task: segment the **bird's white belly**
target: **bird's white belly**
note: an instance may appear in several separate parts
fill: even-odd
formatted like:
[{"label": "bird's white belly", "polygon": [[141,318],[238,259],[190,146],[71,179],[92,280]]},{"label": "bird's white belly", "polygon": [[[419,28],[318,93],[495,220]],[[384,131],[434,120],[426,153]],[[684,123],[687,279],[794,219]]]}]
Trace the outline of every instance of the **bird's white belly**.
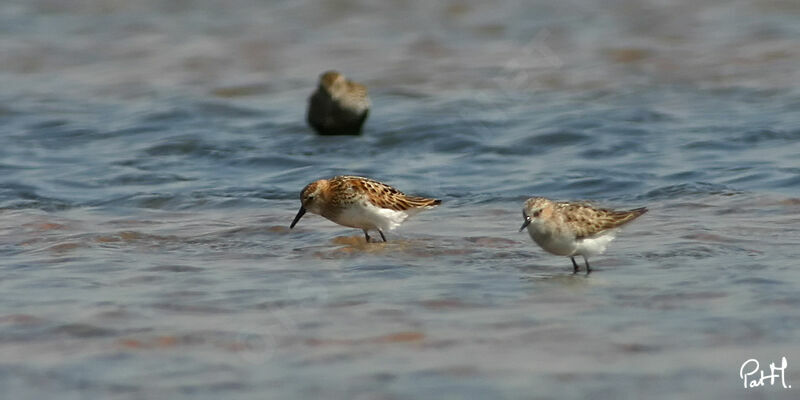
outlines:
[{"label": "bird's white belly", "polygon": [[401,224],[409,215],[405,212],[382,208],[373,205],[368,203],[354,204],[344,209],[335,216],[332,220],[339,224],[351,227],[363,229],[373,229],[390,230],[395,228]]},{"label": "bird's white belly", "polygon": [[604,253],[608,244],[614,239],[617,231],[616,229],[606,231],[597,236],[580,239],[575,238],[574,234],[569,231],[561,231],[548,226],[543,223],[531,223],[528,227],[529,234],[534,241],[545,250],[555,255],[568,256],[582,255],[588,257]]},{"label": "bird's white belly", "polygon": [[578,242],[575,254],[579,254],[588,257],[604,253],[608,244],[614,239],[617,231],[615,230],[605,231],[603,234],[594,237],[582,239]]},{"label": "bird's white belly", "polygon": [[532,239],[541,247],[545,250],[555,255],[570,256],[574,254],[577,248],[577,243],[573,235],[561,234],[555,232],[537,224],[530,224],[528,227],[528,232]]}]

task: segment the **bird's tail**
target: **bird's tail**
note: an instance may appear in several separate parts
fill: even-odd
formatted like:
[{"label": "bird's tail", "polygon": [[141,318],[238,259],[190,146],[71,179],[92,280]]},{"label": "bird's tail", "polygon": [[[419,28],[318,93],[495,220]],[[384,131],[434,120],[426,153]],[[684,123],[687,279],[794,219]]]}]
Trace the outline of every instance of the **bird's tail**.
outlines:
[{"label": "bird's tail", "polygon": [[432,208],[437,206],[441,204],[441,200],[421,197],[407,197],[406,199],[408,203],[412,206],[416,208]]},{"label": "bird's tail", "polygon": [[615,213],[615,217],[618,226],[625,224],[633,220],[646,213],[649,210],[645,207],[641,207],[639,208],[633,209],[626,211],[622,211]]}]

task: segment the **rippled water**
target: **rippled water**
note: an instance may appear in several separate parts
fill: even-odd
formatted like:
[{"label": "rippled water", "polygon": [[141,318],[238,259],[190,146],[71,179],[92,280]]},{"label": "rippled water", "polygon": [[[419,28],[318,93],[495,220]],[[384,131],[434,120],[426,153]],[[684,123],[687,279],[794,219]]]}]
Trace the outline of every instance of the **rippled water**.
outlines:
[{"label": "rippled water", "polygon": [[[795,398],[795,390],[778,386],[743,390],[738,368],[751,357],[765,365],[788,357],[787,383],[800,385],[800,246],[800,86],[799,7],[792,1],[719,1],[506,2],[490,5],[402,1],[381,5],[355,1],[314,2],[200,1],[18,1],[0,4],[0,255],[0,391],[4,398],[375,398]],[[443,206],[419,215],[388,235],[389,242],[364,245],[361,233],[311,215],[290,231],[301,187],[313,180],[342,173],[371,176],[410,193],[441,198]],[[592,275],[572,275],[569,260],[544,253],[519,229],[521,202],[532,195],[594,201],[617,208],[647,206],[651,212],[627,227],[604,255],[594,259]],[[305,104],[319,73],[334,67],[369,86],[374,108],[361,137],[316,137],[304,123]]]}]

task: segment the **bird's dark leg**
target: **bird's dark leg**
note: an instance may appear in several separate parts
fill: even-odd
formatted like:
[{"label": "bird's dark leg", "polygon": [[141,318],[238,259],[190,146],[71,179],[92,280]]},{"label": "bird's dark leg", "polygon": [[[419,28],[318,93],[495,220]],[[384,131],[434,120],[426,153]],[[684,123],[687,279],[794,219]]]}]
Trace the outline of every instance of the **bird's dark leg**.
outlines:
[{"label": "bird's dark leg", "polygon": [[382,230],[378,229],[378,231],[380,235],[384,242],[388,242],[387,241]]},{"label": "bird's dark leg", "polygon": [[586,273],[587,275],[592,271],[590,266],[588,262],[588,260],[584,255],[584,259],[586,266]]},{"label": "bird's dark leg", "polygon": [[571,260],[573,264],[574,268],[574,274],[578,274],[577,273],[579,269],[579,268],[575,260],[574,261],[574,257],[570,257]]},{"label": "bird's dark leg", "polygon": [[367,230],[365,228],[363,231],[365,235],[366,242],[369,243],[370,241],[370,237]]}]

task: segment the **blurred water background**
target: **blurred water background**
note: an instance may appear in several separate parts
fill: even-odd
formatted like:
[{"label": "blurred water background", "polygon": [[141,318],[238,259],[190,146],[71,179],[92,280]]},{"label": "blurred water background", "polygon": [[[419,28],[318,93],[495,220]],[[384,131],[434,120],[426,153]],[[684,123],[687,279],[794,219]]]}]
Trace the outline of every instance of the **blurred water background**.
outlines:
[{"label": "blurred water background", "polygon": [[[308,1],[4,0],[0,5],[0,389],[6,399],[192,399],[625,398],[796,398],[800,379],[800,2],[792,0],[435,1]],[[364,246],[361,233],[311,215],[289,232],[301,188],[310,181],[342,173],[371,176],[412,194],[441,198],[443,206],[419,215],[388,235],[389,243]],[[629,226],[595,263],[593,275],[572,275],[569,260],[543,253],[519,228],[521,203],[531,195],[595,202],[617,208],[648,206],[651,212]],[[306,102],[321,71],[333,68],[368,86],[374,106],[362,137],[316,137],[304,122]],[[738,368],[751,357],[766,365],[788,357],[786,380],[796,388],[743,389]]]}]

